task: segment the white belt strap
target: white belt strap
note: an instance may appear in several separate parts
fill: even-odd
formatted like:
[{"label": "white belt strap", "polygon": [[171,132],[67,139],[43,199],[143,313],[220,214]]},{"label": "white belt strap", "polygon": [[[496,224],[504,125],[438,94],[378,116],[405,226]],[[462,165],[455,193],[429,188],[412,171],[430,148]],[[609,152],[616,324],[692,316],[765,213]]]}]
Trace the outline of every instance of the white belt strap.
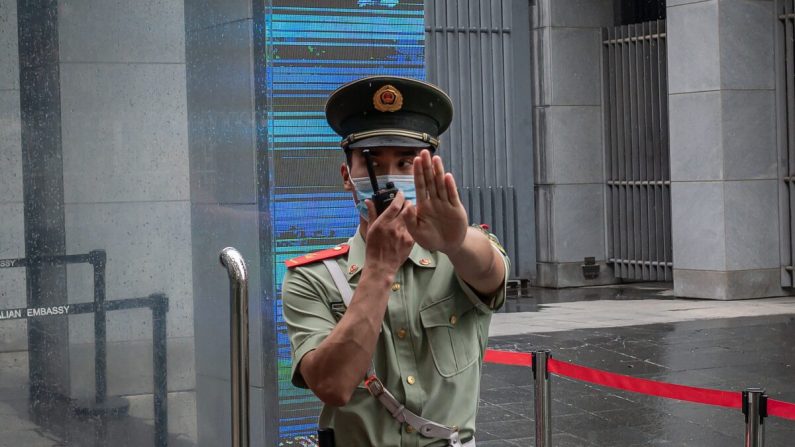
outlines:
[{"label": "white belt strap", "polygon": [[322,261],[331,275],[332,279],[341,295],[346,307],[349,307],[353,296],[353,292],[345,274],[339,266],[336,260],[330,259]]},{"label": "white belt strap", "polygon": [[[365,379],[365,384],[370,393],[379,401],[392,416],[396,420],[401,424],[406,423],[417,429],[420,434],[426,437],[449,439],[449,447],[474,447],[474,440],[462,446],[457,427],[449,427],[429,420],[417,415],[409,410],[394,397],[377,377],[372,363]],[[344,301],[346,307],[350,305],[353,293],[346,276],[335,260],[330,259],[323,261]]]}]

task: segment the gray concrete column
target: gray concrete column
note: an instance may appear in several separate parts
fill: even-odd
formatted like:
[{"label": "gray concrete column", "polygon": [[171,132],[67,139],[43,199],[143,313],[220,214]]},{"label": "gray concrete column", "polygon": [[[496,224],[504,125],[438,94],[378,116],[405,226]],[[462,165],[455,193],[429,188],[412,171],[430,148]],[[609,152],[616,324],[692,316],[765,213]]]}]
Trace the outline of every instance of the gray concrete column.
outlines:
[{"label": "gray concrete column", "polygon": [[720,299],[751,298],[784,294],[780,286],[779,221],[775,124],[774,2],[769,0],[720,0],[698,1],[670,0],[667,7],[671,177],[672,181],[672,225],[675,295],[680,296]]},{"label": "gray concrete column", "polygon": [[[540,0],[535,3],[533,14],[534,58],[534,106],[537,228],[538,234],[538,268],[536,284],[545,287],[567,287],[611,283],[615,281],[612,270],[606,263],[604,200],[605,184],[603,163],[602,106],[601,28],[613,24],[613,0]],[[588,281],[583,277],[581,266],[585,257],[595,257],[600,266],[600,277]]]},{"label": "gray concrete column", "polygon": [[[250,383],[251,445],[276,445],[278,441],[278,380],[274,364],[264,365],[265,350],[273,348],[272,344],[263,347],[264,338],[273,343],[272,310],[263,297],[272,279],[262,277],[272,266],[261,266],[261,229],[258,200],[259,174],[267,179],[267,173],[258,173],[256,110],[256,17],[264,17],[263,5],[247,0],[220,2],[205,0],[185,1],[188,127],[189,143],[195,344],[196,348],[196,404],[199,446],[227,445],[231,442],[230,397],[229,294],[227,274],[218,261],[219,250],[227,246],[237,247],[246,259],[249,275]],[[266,358],[274,358],[269,350]]]}]

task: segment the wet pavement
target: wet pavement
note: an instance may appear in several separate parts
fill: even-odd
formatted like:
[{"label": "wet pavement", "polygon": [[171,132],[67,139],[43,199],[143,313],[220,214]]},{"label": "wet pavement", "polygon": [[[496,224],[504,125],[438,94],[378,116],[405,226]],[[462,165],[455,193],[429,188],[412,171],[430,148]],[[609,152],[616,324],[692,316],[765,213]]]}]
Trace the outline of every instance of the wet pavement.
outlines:
[{"label": "wet pavement", "polygon": [[[550,348],[555,358],[617,373],[686,385],[738,391],[750,386],[762,386],[772,398],[795,403],[795,306],[790,314],[698,320],[671,323],[582,329],[492,337],[489,344],[491,348],[528,352],[540,348]],[[554,376],[552,385],[553,443],[555,447],[578,446],[698,446],[743,446],[744,418],[740,411],[664,399],[604,388]],[[534,446],[533,387],[531,372],[528,368],[485,364],[481,384],[481,401],[478,419],[478,447]],[[768,417],[765,422],[767,446],[791,446],[795,437],[795,422]],[[626,304],[641,311],[644,303],[640,301]],[[725,303],[729,309],[734,303]]]}]

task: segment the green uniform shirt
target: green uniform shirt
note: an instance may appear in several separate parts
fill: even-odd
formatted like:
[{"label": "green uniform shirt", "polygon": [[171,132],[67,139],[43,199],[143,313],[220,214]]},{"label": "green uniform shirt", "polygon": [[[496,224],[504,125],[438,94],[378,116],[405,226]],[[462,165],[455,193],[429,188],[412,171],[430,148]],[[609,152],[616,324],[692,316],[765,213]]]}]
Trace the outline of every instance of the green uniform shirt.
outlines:
[{"label": "green uniform shirt", "polygon": [[[397,273],[374,356],[376,374],[401,403],[420,416],[445,425],[459,427],[462,441],[474,436],[476,414],[479,396],[480,372],[492,312],[504,303],[505,286],[494,296],[484,301],[462,280],[457,276],[449,259],[442,253],[428,251],[415,244],[407,261]],[[288,270],[282,287],[283,313],[292,347],[292,382],[295,386],[307,388],[297,366],[304,355],[316,348],[334,328],[340,316],[332,311],[331,302],[343,301],[324,263],[317,262]],[[445,441],[422,436],[405,424],[399,424],[361,384],[345,407],[323,406],[319,426],[334,428],[337,446],[395,446],[410,447],[446,445]],[[357,229],[356,235],[350,239],[348,255],[335,258],[355,291],[365,259],[365,242]],[[506,284],[509,262],[498,243],[492,239],[506,265]]]}]

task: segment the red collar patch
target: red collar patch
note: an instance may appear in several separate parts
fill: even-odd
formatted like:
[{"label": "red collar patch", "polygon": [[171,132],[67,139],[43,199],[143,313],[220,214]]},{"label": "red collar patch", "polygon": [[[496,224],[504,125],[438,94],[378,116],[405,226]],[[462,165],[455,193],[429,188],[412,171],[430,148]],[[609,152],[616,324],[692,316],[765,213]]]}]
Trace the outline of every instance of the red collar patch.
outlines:
[{"label": "red collar patch", "polygon": [[314,263],[323,260],[335,258],[348,253],[350,247],[346,244],[342,244],[337,246],[327,249],[311,253],[292,259],[285,261],[285,264],[288,269]]}]

